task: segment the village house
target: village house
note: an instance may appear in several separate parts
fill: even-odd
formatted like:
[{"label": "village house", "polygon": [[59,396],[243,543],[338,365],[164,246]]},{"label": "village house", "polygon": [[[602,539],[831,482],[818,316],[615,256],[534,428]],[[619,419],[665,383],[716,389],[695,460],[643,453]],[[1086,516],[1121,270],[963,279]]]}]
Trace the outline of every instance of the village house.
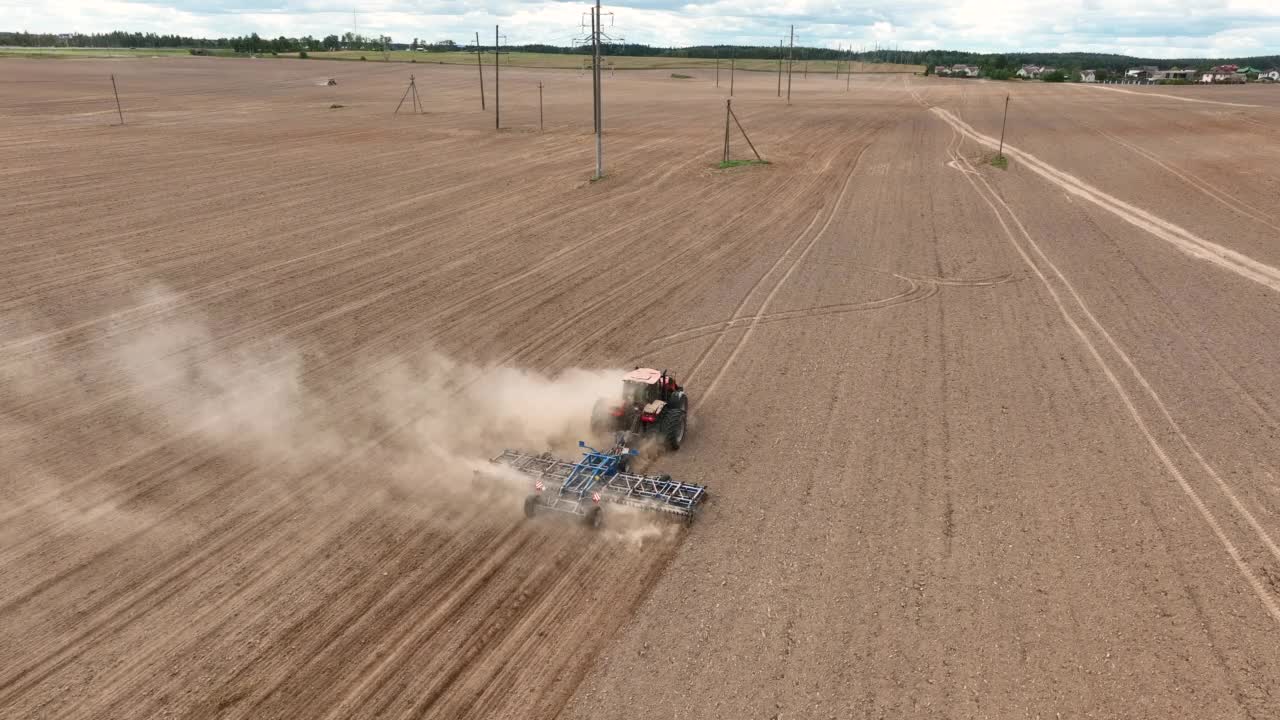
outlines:
[{"label": "village house", "polygon": [[974,78],[979,77],[980,69],[977,65],[956,64],[951,67],[949,75],[953,76]]},{"label": "village house", "polygon": [[1094,69],[1087,69],[1080,72],[1080,81],[1086,83],[1093,83],[1097,82],[1097,71]]},{"label": "village house", "polygon": [[1201,74],[1200,83],[1240,84],[1245,82],[1246,78],[1244,74],[1240,72],[1238,66],[1231,64],[1226,64],[1211,68],[1208,72]]},{"label": "village house", "polygon": [[1024,79],[1037,79],[1046,73],[1052,72],[1054,68],[1035,65],[1023,65],[1016,73],[1017,76]]},{"label": "village house", "polygon": [[1259,73],[1258,78],[1259,82],[1280,82],[1280,68],[1272,68],[1272,69]]},{"label": "village house", "polygon": [[1142,67],[1132,68],[1126,71],[1125,78],[1128,80],[1151,80],[1156,74],[1160,72],[1158,66],[1140,66]]},{"label": "village house", "polygon": [[941,65],[935,66],[933,71],[934,75],[939,76],[945,76],[950,74],[950,70],[947,66]]},{"label": "village house", "polygon": [[1178,81],[1195,82],[1198,78],[1198,72],[1192,68],[1182,69],[1175,67],[1168,70],[1158,70],[1151,78],[1160,81]]}]

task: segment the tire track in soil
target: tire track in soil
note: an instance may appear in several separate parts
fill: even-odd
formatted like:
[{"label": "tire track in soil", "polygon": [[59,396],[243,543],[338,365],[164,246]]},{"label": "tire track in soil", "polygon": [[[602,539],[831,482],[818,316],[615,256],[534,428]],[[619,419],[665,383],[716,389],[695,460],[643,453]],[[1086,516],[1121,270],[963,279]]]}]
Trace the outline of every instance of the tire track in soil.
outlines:
[{"label": "tire track in soil", "polygon": [[[1274,560],[1280,561],[1280,548],[1215,470],[1210,466],[1173,418],[1155,390],[1088,308],[1071,284],[1034,241],[1013,211],[983,177],[976,173],[963,175],[996,217],[1009,240],[1032,272],[1039,278],[1067,323],[1103,372],[1136,426],[1154,453],[1216,537],[1243,579],[1275,622],[1280,624],[1280,603],[1263,585],[1236,545],[1227,535],[1220,520],[1210,509],[1157,438],[1131,396],[1099,349],[1073,315],[1048,276],[1017,239],[1005,218],[1006,214],[1033,252],[1071,297],[1086,323],[1094,330],[1127,369],[1159,412],[1165,424],[1254,532],[1256,538],[1270,553]],[[957,151],[952,158],[973,169]],[[956,135],[966,135],[953,126]]]},{"label": "tire track in soil", "polygon": [[[860,159],[870,145],[866,143],[860,147],[849,171],[822,225],[769,290],[755,315],[767,314],[768,307],[795,270],[825,233],[836,215],[853,178],[857,172]],[[720,380],[731,367],[759,323],[758,319],[749,324],[730,351],[727,358],[708,384],[693,409],[696,410],[712,396]],[[818,223],[822,214],[818,214],[779,258],[766,274],[761,276],[760,282],[780,266],[783,262]],[[689,373],[689,382],[702,365],[724,335],[718,335],[711,345],[694,366],[694,371]],[[740,317],[743,309],[758,286],[753,287],[733,315],[733,319]],[[873,129],[866,137],[875,134]]]}]

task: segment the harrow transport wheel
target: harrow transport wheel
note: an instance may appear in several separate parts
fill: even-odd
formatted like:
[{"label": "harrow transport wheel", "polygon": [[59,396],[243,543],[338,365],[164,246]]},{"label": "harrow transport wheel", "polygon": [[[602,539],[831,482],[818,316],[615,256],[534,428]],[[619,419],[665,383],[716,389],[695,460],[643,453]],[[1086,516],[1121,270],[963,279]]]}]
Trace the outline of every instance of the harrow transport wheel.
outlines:
[{"label": "harrow transport wheel", "polygon": [[538,503],[538,495],[528,495],[524,502],[524,513],[525,517],[531,519],[535,516]]},{"label": "harrow transport wheel", "polygon": [[593,505],[587,512],[584,518],[585,525],[594,530],[601,527],[603,520],[603,509],[598,505]]},{"label": "harrow transport wheel", "polygon": [[679,450],[685,435],[687,423],[685,411],[678,409],[672,409],[663,413],[659,421],[659,431],[667,450],[674,451]]}]

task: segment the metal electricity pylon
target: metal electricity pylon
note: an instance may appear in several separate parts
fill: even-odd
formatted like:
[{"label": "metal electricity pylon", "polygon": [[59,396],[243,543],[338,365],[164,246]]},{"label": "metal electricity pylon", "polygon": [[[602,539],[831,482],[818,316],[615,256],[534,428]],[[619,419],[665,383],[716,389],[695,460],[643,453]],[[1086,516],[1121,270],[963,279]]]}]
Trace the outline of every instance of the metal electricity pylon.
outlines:
[{"label": "metal electricity pylon", "polygon": [[[603,13],[600,0],[596,0],[596,4],[585,16],[589,16],[589,35],[575,40],[579,43],[591,42],[593,54],[592,68],[593,90],[593,122],[596,139],[596,165],[593,180],[604,177],[602,128],[602,76],[601,47],[605,42],[616,43],[623,42],[624,38],[611,36],[603,32],[602,27],[603,15],[608,14],[613,22],[613,13]],[[581,26],[583,30],[587,30],[588,24],[585,18]]]}]

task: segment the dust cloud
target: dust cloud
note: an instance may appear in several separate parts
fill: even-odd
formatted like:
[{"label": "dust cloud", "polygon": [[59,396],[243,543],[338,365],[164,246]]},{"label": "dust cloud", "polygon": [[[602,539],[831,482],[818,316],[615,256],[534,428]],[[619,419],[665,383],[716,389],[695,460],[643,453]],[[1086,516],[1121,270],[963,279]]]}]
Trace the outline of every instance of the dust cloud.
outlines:
[{"label": "dust cloud", "polygon": [[[102,472],[86,463],[53,463],[30,440],[68,425],[111,418],[106,448],[87,448],[87,456],[118,461],[131,448],[181,441],[214,448],[230,462],[249,468],[260,481],[309,491],[343,502],[385,503],[389,512],[435,513],[460,505],[482,503],[515,517],[529,481],[513,471],[503,472],[487,461],[505,448],[547,451],[572,460],[578,439],[592,441],[589,418],[596,401],[617,392],[621,369],[572,369],[553,374],[463,362],[433,351],[398,357],[359,357],[335,370],[280,337],[238,346],[223,341],[224,330],[167,288],[155,287],[142,292],[135,306],[149,308],[144,322],[126,309],[89,340],[77,342],[50,322],[5,316],[0,337],[0,396],[7,408],[0,418],[8,449],[0,461],[26,472],[23,496],[45,500]],[[659,530],[619,512],[614,537],[634,543]],[[93,512],[112,512],[108,504],[98,504]]]}]

